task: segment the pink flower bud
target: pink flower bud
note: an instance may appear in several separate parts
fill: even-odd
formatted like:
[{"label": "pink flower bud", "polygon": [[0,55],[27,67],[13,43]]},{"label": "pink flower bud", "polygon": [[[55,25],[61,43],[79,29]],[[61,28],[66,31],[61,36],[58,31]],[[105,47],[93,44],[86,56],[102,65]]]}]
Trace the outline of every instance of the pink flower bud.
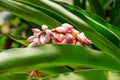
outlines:
[{"label": "pink flower bud", "polygon": [[27,47],[34,46],[42,44],[46,44],[50,42],[50,38],[52,40],[53,44],[74,44],[82,46],[88,46],[85,44],[91,44],[92,42],[86,38],[86,37],[83,32],[80,33],[79,31],[73,28],[73,26],[67,23],[62,24],[60,27],[55,28],[51,30],[48,29],[47,25],[42,25],[42,29],[43,31],[38,30],[40,29],[32,29],[33,33],[33,36],[31,36],[25,41],[28,42],[33,42]]},{"label": "pink flower bud", "polygon": [[42,30],[44,30],[44,31],[48,29],[48,26],[46,25],[42,25]]},{"label": "pink flower bud", "polygon": [[39,29],[32,29],[32,30],[34,34],[32,34],[36,37],[38,37],[40,33],[41,33]]},{"label": "pink flower bud", "polygon": [[60,44],[62,40],[60,39],[60,35],[59,37],[57,33],[53,33],[53,37],[51,37],[54,44]]},{"label": "pink flower bud", "polygon": [[47,44],[49,42],[50,38],[48,35],[44,36],[45,35],[41,35],[40,38],[40,43],[43,44]]},{"label": "pink flower bud", "polygon": [[78,41],[77,40],[76,45],[82,46],[82,43]]},{"label": "pink flower bud", "polygon": [[51,30],[45,30],[46,34],[50,36],[51,38],[53,35],[53,34]]},{"label": "pink flower bud", "polygon": [[62,44],[66,44],[67,42],[67,40],[65,39],[60,43]]},{"label": "pink flower bud", "polygon": [[41,35],[40,38],[40,42],[41,44],[45,44],[45,39],[43,35]]},{"label": "pink flower bud", "polygon": [[46,41],[44,42],[48,43],[50,40],[50,36],[46,34],[45,37],[45,38]]},{"label": "pink flower bud", "polygon": [[73,44],[72,34],[71,36],[71,34],[67,34],[65,38],[67,43],[69,44]]},{"label": "pink flower bud", "polygon": [[60,33],[65,33],[69,31],[64,27],[58,27],[57,26],[56,31]]},{"label": "pink flower bud", "polygon": [[33,46],[35,46],[39,44],[40,44],[38,37],[37,39],[36,37],[33,41]]},{"label": "pink flower bud", "polygon": [[60,33],[59,37],[61,41],[64,39],[65,39],[65,35],[61,34]]},{"label": "pink flower bud", "polygon": [[64,27],[68,29],[69,30],[73,29],[73,26],[67,23],[64,23],[64,25],[63,23],[61,27]]},{"label": "pink flower bud", "polygon": [[53,45],[54,44],[61,44],[61,42],[60,42],[54,38],[52,40]]},{"label": "pink flower bud", "polygon": [[34,40],[35,36],[31,36],[25,41],[28,42],[32,42]]},{"label": "pink flower bud", "polygon": [[58,37],[56,33],[53,33],[53,37],[50,37],[53,39],[58,42],[60,42],[59,35]]},{"label": "pink flower bud", "polygon": [[39,33],[41,31],[38,29],[32,29],[32,32],[35,33]]},{"label": "pink flower bud", "polygon": [[88,44],[89,43],[83,32],[79,33],[81,34],[77,34],[77,39],[81,42],[83,43],[81,44]]}]

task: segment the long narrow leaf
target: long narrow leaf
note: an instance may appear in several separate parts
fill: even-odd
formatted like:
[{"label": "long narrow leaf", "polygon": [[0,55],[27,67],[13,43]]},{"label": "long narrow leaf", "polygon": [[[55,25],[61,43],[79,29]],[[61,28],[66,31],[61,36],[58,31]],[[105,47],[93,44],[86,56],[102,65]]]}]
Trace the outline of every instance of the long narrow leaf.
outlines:
[{"label": "long narrow leaf", "polygon": [[50,17],[35,9],[31,7],[18,2],[11,0],[0,0],[0,8],[8,11],[12,13],[25,19],[29,21],[31,21],[40,25],[45,24],[46,24],[50,27],[53,26],[57,26],[61,24],[56,20]]},{"label": "long narrow leaf", "polygon": [[25,68],[33,67],[33,65],[39,65],[39,67],[42,67],[43,63],[45,67],[52,66],[58,65],[59,66],[68,65],[72,65],[88,67],[98,68],[108,70],[120,70],[120,62],[115,59],[115,58],[110,55],[106,54],[103,52],[98,51],[83,47],[70,45],[43,45],[43,46],[27,48],[23,48],[11,49],[0,53],[0,71],[6,71],[10,69],[13,69],[21,67],[27,67]]},{"label": "long narrow leaf", "polygon": [[106,18],[106,16],[103,8],[99,1],[100,0],[88,0],[89,3],[92,11],[96,14],[104,19]]},{"label": "long narrow leaf", "polygon": [[99,0],[99,1],[101,4],[104,10],[106,10],[110,4],[113,0]]},{"label": "long narrow leaf", "polygon": [[111,18],[110,23],[116,26],[120,27],[120,22],[119,24],[120,18],[120,11],[119,13],[120,7],[120,0],[115,0],[115,3],[113,9],[111,10],[110,17]]}]

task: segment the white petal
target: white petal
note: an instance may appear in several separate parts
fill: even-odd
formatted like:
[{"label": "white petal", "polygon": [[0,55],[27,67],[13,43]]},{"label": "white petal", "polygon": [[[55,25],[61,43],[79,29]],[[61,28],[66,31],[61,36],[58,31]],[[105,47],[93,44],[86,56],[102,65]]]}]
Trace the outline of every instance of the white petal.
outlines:
[{"label": "white petal", "polygon": [[62,27],[64,27],[68,29],[73,29],[73,26],[67,23],[62,24]]},{"label": "white petal", "polygon": [[27,46],[30,47],[34,46],[33,43],[31,43]]},{"label": "white petal", "polygon": [[40,30],[36,28],[31,30],[35,33],[39,33],[40,31]]},{"label": "white petal", "polygon": [[44,30],[44,31],[48,29],[48,26],[46,25],[42,25],[42,30]]},{"label": "white petal", "polygon": [[62,33],[66,33],[68,30],[64,27],[57,27],[56,30],[57,32]]},{"label": "white petal", "polygon": [[42,44],[46,44],[47,42],[45,41],[47,41],[44,35],[41,35],[40,38],[40,43]]}]

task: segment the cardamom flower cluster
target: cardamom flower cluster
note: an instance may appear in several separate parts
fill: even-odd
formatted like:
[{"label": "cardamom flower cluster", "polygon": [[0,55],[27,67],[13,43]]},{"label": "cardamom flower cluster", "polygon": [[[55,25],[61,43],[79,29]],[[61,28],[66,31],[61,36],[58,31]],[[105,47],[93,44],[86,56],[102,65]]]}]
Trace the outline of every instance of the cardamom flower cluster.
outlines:
[{"label": "cardamom flower cluster", "polygon": [[87,39],[83,32],[79,32],[79,31],[73,28],[73,26],[67,23],[65,23],[60,26],[50,30],[47,25],[42,25],[42,31],[41,31],[38,29],[32,29],[33,35],[29,37],[26,41],[27,42],[31,42],[28,47],[39,45],[43,44],[47,44],[51,41],[49,40],[52,40],[52,43],[55,44],[71,44],[76,45],[85,46],[92,43],[89,39]]}]

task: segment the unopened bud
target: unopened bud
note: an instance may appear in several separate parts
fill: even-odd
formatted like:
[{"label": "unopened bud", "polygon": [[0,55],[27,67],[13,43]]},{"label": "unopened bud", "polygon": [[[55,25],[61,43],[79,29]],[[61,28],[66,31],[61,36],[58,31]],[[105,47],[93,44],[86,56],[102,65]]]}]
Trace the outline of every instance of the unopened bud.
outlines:
[{"label": "unopened bud", "polygon": [[37,33],[41,32],[40,31],[39,29],[32,29],[32,32]]},{"label": "unopened bud", "polygon": [[28,42],[32,42],[34,40],[35,36],[31,36],[25,41]]},{"label": "unopened bud", "polygon": [[74,43],[73,42],[72,35],[71,34],[67,34],[65,38],[66,38],[66,42],[70,44]]},{"label": "unopened bud", "polygon": [[53,34],[51,30],[46,30],[46,32],[45,30],[46,34],[50,36],[51,38],[53,35]]},{"label": "unopened bud", "polygon": [[79,33],[81,34],[77,34],[77,39],[83,43],[84,44],[88,44],[87,38],[85,36],[83,32]]},{"label": "unopened bud", "polygon": [[63,23],[61,27],[64,27],[68,29],[69,30],[73,29],[73,26],[67,23],[64,23],[64,25]]},{"label": "unopened bud", "polygon": [[56,30],[57,32],[62,33],[66,33],[68,30],[64,27],[57,27]]},{"label": "unopened bud", "polygon": [[38,38],[35,38],[33,41],[33,45],[35,46],[39,44],[39,42]]},{"label": "unopened bud", "polygon": [[44,30],[44,31],[48,29],[48,26],[46,25],[42,25],[42,30]]}]

